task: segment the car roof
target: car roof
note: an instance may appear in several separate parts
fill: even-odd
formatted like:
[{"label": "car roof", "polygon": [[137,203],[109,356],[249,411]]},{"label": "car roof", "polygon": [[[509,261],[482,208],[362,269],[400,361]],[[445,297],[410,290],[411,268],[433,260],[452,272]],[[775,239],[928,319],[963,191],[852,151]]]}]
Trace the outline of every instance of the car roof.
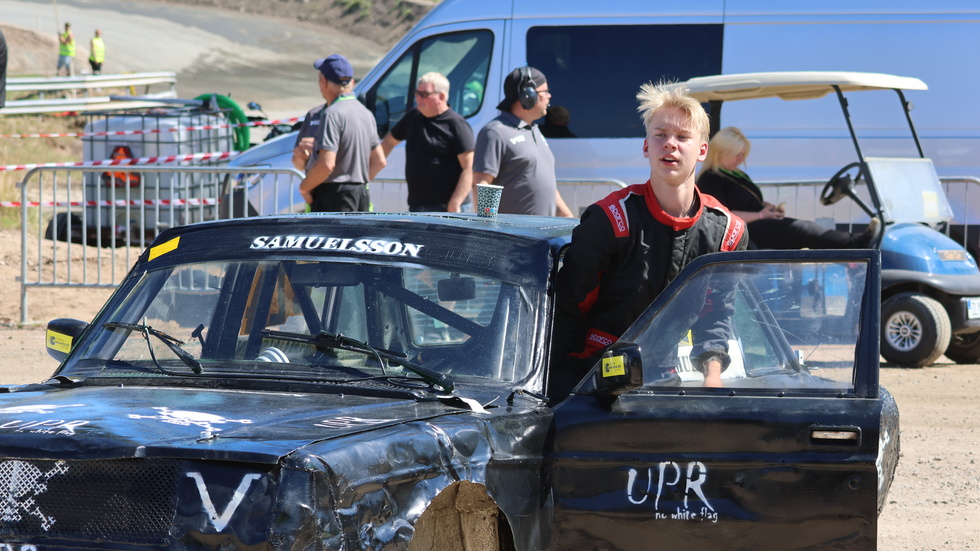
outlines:
[{"label": "car roof", "polygon": [[203,222],[175,228],[162,232],[154,242],[163,242],[176,233],[184,233],[188,231],[228,231],[242,225],[252,227],[259,225],[278,228],[281,233],[313,226],[329,227],[339,225],[368,227],[379,229],[422,225],[426,231],[465,233],[487,233],[518,237],[534,240],[550,241],[558,245],[570,238],[572,230],[578,223],[578,219],[572,218],[520,215],[499,215],[493,218],[484,218],[471,213],[412,213],[408,212],[388,213],[353,212],[349,213],[314,213],[264,216]]},{"label": "car roof", "polygon": [[372,263],[384,264],[419,261],[440,269],[464,269],[520,285],[540,285],[548,279],[555,267],[553,261],[570,241],[577,219],[519,215],[500,215],[492,219],[479,217],[475,214],[427,213],[404,213],[316,213],[217,220],[173,227],[161,232],[143,252],[133,269],[134,273],[202,262],[218,262],[248,260],[320,260],[344,258],[349,262],[356,257]]},{"label": "car roof", "polygon": [[849,72],[839,71],[794,71],[792,72],[763,72],[719,75],[694,78],[676,85],[686,87],[692,96],[702,102],[715,101],[726,101],[775,97],[788,100],[816,99],[834,91],[835,84],[844,92],[885,89],[928,90],[927,86],[921,79],[880,73]]}]

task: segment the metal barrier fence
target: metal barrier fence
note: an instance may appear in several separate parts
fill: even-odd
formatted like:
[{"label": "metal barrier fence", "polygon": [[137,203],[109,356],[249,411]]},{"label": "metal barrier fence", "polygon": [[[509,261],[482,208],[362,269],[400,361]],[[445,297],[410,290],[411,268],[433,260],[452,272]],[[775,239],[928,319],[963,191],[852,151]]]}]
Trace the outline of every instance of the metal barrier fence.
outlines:
[{"label": "metal barrier fence", "polygon": [[[828,226],[849,231],[854,231],[853,225],[858,224],[863,228],[869,217],[854,201],[844,200],[830,206],[821,206],[818,197],[826,182],[822,181],[806,181],[795,183],[778,183],[766,182],[757,184],[763,189],[767,201],[774,204],[786,203],[787,214],[795,218],[815,220]],[[976,257],[980,256],[980,178],[955,176],[940,178],[948,199],[952,206],[955,215],[954,219],[946,228],[946,234],[969,251]],[[867,188],[860,181],[855,191],[861,199],[870,204]]]},{"label": "metal barrier fence", "polygon": [[[48,167],[36,168],[27,173],[22,183],[21,218],[22,257],[21,264],[21,323],[28,323],[28,289],[35,287],[73,287],[112,288],[118,285],[138,256],[160,231],[173,226],[204,221],[279,213],[302,212],[305,205],[297,190],[303,175],[295,170],[224,167],[111,166],[70,168]],[[590,204],[626,184],[616,180],[563,180],[558,183],[563,197],[573,212],[581,213]],[[370,183],[374,211],[401,212],[407,210],[407,187],[404,179],[384,179]]]},{"label": "metal barrier fence", "polygon": [[947,196],[957,215],[947,233],[969,251],[980,261],[980,178],[969,176],[940,177]]},{"label": "metal barrier fence", "polygon": [[[41,167],[29,171],[23,181],[21,206],[21,322],[28,323],[28,289],[32,287],[115,287],[159,231],[177,225],[205,221],[277,213],[301,212],[304,204],[297,190],[303,174],[290,169],[166,166],[115,166],[68,168]],[[854,231],[850,226],[867,224],[867,215],[852,201],[843,201],[831,206],[822,206],[817,198],[825,182],[808,181],[795,183],[760,183],[770,203],[786,202],[788,215]],[[977,256],[980,246],[980,183],[977,177],[948,177],[941,180],[958,217],[947,228],[947,234]],[[565,201],[574,213],[581,214],[588,205],[627,184],[617,180],[562,180],[558,185]],[[374,211],[401,212],[407,210],[407,187],[403,179],[380,179],[370,185]],[[857,194],[867,201],[867,190],[859,184]]]},{"label": "metal barrier fence", "polygon": [[[6,89],[9,96],[4,107],[0,110],[0,114],[11,115],[71,111],[85,111],[111,109],[129,109],[161,106],[166,98],[176,98],[176,73],[171,71],[161,72],[53,77],[11,77],[7,79]],[[106,97],[88,95],[89,90],[106,89],[127,87],[131,92],[129,96]],[[71,94],[82,90],[83,97],[46,98],[46,93],[66,92]],[[36,92],[39,99],[13,99],[13,96],[25,92]],[[164,90],[151,94],[150,90],[152,85],[163,85]],[[135,87],[144,87],[144,95],[137,98]]]},{"label": "metal barrier fence", "polygon": [[627,187],[627,184],[619,180],[608,179],[610,180],[562,180],[558,182],[558,187],[563,199],[568,207],[576,216],[580,216],[589,205],[603,198],[613,191]]},{"label": "metal barrier fence", "polygon": [[28,289],[34,287],[72,287],[113,288],[121,281],[139,255],[159,232],[170,227],[197,222],[248,216],[269,209],[280,210],[275,197],[268,198],[252,189],[259,182],[270,182],[278,188],[295,190],[296,198],[302,174],[294,170],[277,169],[186,166],[111,166],[71,168],[38,167],[27,173],[21,185],[21,323],[28,323]]},{"label": "metal barrier fence", "polygon": [[[568,179],[558,181],[558,189],[569,208],[578,216],[592,203],[604,197],[613,191],[626,187],[625,183],[619,180],[611,179]],[[408,209],[407,194],[407,186],[404,179],[392,178],[376,178],[370,185],[371,201],[376,212],[402,212]]]}]

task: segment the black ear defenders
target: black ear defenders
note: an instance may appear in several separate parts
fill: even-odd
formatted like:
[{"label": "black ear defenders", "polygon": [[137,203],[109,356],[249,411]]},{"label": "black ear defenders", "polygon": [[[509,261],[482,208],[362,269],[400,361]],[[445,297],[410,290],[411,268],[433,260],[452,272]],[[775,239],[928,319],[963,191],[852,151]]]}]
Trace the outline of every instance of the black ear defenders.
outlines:
[{"label": "black ear defenders", "polygon": [[528,65],[521,68],[521,77],[518,89],[518,100],[520,104],[524,109],[529,110],[533,108],[537,103],[538,99],[538,94],[535,88]]}]

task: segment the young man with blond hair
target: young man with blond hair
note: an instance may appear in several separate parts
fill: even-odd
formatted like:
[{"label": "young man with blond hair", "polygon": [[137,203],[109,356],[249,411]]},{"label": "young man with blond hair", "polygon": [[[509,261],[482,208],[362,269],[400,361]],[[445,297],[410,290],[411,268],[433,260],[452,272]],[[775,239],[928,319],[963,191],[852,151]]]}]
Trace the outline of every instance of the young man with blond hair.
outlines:
[{"label": "young man with blond hair", "polygon": [[[700,193],[695,184],[697,162],[704,160],[708,149],[709,120],[701,105],[682,88],[672,85],[647,83],[637,93],[638,109],[647,131],[642,150],[651,168],[648,182],[621,189],[588,207],[575,231],[557,278],[557,293],[549,387],[549,396],[554,403],[563,399],[596,362],[603,349],[619,337],[693,258],[710,252],[744,250],[748,242],[745,223],[711,197]],[[716,324],[695,334],[696,349],[691,355],[705,379],[705,386],[721,386],[720,375],[728,363],[726,328]]]}]

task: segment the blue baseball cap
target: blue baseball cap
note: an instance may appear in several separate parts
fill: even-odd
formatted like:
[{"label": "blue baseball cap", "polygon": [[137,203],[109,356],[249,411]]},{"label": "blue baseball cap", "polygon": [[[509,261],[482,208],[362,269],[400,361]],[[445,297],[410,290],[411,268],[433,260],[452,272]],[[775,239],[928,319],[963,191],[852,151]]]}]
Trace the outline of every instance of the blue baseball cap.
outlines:
[{"label": "blue baseball cap", "polygon": [[339,54],[333,54],[326,58],[317,60],[313,63],[313,67],[319,70],[322,75],[329,81],[339,84],[345,84],[353,79],[354,73],[353,68],[349,61],[343,56]]}]

